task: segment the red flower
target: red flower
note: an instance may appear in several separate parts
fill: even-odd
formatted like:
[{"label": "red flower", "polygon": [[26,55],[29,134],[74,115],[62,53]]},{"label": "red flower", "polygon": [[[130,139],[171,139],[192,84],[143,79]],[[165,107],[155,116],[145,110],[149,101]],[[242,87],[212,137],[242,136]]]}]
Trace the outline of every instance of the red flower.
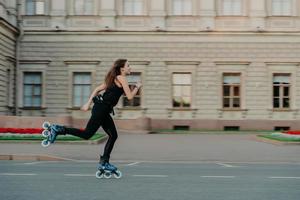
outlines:
[{"label": "red flower", "polygon": [[41,134],[43,130],[44,129],[36,128],[0,128],[0,133],[9,133],[24,134]]},{"label": "red flower", "polygon": [[300,135],[300,130],[296,130],[292,131],[284,131],[283,133],[294,135]]}]

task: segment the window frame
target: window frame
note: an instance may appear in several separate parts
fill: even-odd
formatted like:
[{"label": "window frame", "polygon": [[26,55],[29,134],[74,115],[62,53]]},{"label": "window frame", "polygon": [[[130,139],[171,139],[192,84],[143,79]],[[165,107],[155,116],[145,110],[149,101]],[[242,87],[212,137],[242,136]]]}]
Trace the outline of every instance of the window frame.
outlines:
[{"label": "window frame", "polygon": [[[16,105],[17,103],[18,108],[22,109],[33,110],[41,110],[46,108],[47,99],[46,96],[46,69],[48,68],[49,64],[52,61],[46,60],[20,60],[20,64],[19,69],[17,72],[16,85],[16,87],[20,88],[18,94],[16,94],[17,96],[17,100]],[[42,103],[41,107],[37,108],[37,107],[32,108],[30,107],[25,107],[24,109],[23,94],[23,86],[24,72],[41,72],[42,74]]]},{"label": "window frame", "polygon": [[[123,94],[122,99],[122,108],[141,108],[142,106],[142,87],[141,87],[138,92],[137,95],[134,96],[132,100],[128,100],[125,94],[124,96]],[[142,82],[142,78],[143,76],[142,72],[138,71],[133,71],[135,72],[131,72],[131,74],[127,76],[134,75],[139,75],[140,77],[139,76],[139,81]],[[134,88],[135,82],[130,82],[127,77],[128,83],[128,84],[131,90]],[[139,105],[135,106],[133,105],[134,103],[134,98],[139,98]],[[129,105],[125,105],[125,101],[126,101],[130,104]]]},{"label": "window frame", "polygon": [[6,84],[7,82],[6,89],[6,96],[7,94],[6,102],[7,100],[6,104],[8,108],[13,108],[14,106],[14,102],[15,100],[13,99],[15,94],[14,93],[14,85],[16,81],[15,78],[14,61],[9,57],[7,57],[7,65],[8,63],[6,70]]},{"label": "window frame", "polygon": [[290,2],[290,8],[289,13],[285,13],[287,14],[283,13],[286,11],[283,10],[283,6],[284,2],[279,2],[280,4],[280,11],[279,13],[275,13],[274,8],[274,0],[269,0],[270,2],[270,10],[271,16],[292,16],[293,14],[293,9],[294,1],[292,0],[285,0]]},{"label": "window frame", "polygon": [[[186,0],[171,0],[171,12],[173,16],[192,16],[193,14],[194,1],[193,0],[189,0],[191,4],[190,13],[185,13],[184,8],[183,9],[182,5],[184,5]],[[175,4],[174,1],[181,1],[181,8],[182,7],[180,11],[180,13],[175,13],[175,6],[174,8]]]},{"label": "window frame", "polygon": [[[33,13],[29,13],[28,6],[28,2],[29,4],[28,0],[25,0],[25,15],[28,16],[45,16],[46,14],[46,9],[48,5],[46,4],[48,3],[47,0],[32,0],[33,6]],[[37,3],[39,2],[43,2],[44,6],[43,4],[43,13],[37,13]]]},{"label": "window frame", "polygon": [[225,14],[224,11],[224,0],[217,0],[217,10],[218,16],[223,17],[243,17],[247,16],[247,15],[249,11],[248,10],[249,6],[247,5],[249,5],[249,1],[247,0],[240,0],[241,4],[241,8],[239,9],[241,9],[239,14]]},{"label": "window frame", "polygon": [[[243,1],[241,0],[223,0],[222,3],[222,12],[224,16],[241,16],[243,12]],[[225,10],[225,2],[223,1],[231,1],[227,3],[230,3],[230,10]],[[234,4],[236,3],[240,3],[240,7],[238,12],[237,14],[234,8],[235,6]],[[237,2],[238,1],[240,2]]]},{"label": "window frame", "polygon": [[[292,77],[291,73],[273,73],[272,75],[273,79],[272,84],[272,106],[274,110],[282,110],[291,109],[292,105],[292,93],[291,95],[292,90],[292,86],[291,82]],[[274,81],[275,76],[288,76],[289,78],[289,84],[282,84],[284,83],[275,84]],[[274,99],[275,101],[274,87],[279,87],[279,97],[275,97],[278,99],[279,99],[279,107],[275,107],[274,105],[275,105]],[[288,107],[284,107],[284,99],[286,99],[287,97],[289,101],[289,105]],[[285,88],[288,87],[289,96],[284,96],[284,88]]]},{"label": "window frame", "polygon": [[[22,85],[22,92],[23,90],[22,96],[23,108],[42,108],[43,102],[43,84],[44,86],[43,79],[43,72],[37,71],[23,71],[22,74],[23,74]],[[36,84],[31,84],[25,83],[25,78],[26,74],[39,74],[41,82],[42,83]],[[30,105],[25,105],[25,86],[29,86],[27,85],[31,86],[31,100]],[[33,105],[32,99],[36,96],[38,96],[40,99],[40,104],[37,106]],[[41,88],[40,89],[40,95],[34,95],[34,89],[37,87]]]},{"label": "window frame", "polygon": [[[80,100],[81,104],[79,105],[75,105],[75,86],[88,86],[86,85],[90,86],[90,89],[88,97],[89,97],[92,91],[92,72],[86,71],[88,72],[84,71],[73,71],[72,74],[72,107],[75,108],[80,108],[88,99],[89,98],[85,99],[84,100],[84,96],[82,94],[82,87],[81,90]],[[90,78],[90,83],[88,84],[81,83],[79,84],[75,84],[75,75],[77,74],[81,74],[81,75],[85,74],[89,74]]]},{"label": "window frame", "polygon": [[[297,99],[297,73],[300,65],[299,62],[265,62],[266,67],[267,65],[268,73],[268,83],[267,87],[269,88],[267,93],[268,97],[268,105],[267,110],[271,113],[270,115],[275,113],[278,112],[294,112],[298,110],[298,107],[296,103],[295,99]],[[290,108],[285,108],[281,109],[275,108],[273,106],[273,82],[274,74],[290,74]]]},{"label": "window frame", "polygon": [[[148,1],[142,0],[128,0],[131,1],[138,1],[142,2],[142,8],[141,13],[134,13],[137,11],[131,10],[131,13],[126,11],[125,10],[125,3],[126,5],[125,1],[127,0],[119,0],[120,4],[119,7],[121,15],[126,16],[143,16],[147,15],[147,10],[148,4],[147,6]],[[131,9],[134,4],[134,2],[132,2]]]},{"label": "window frame", "polygon": [[[192,104],[193,82],[193,76],[192,72],[181,72],[174,71],[171,75],[171,81],[172,95],[171,99],[172,103],[171,102],[172,108],[179,109],[188,109],[192,108]],[[182,86],[180,87],[190,86],[190,96],[188,96],[190,99],[189,106],[184,106],[183,101],[183,97],[188,97],[181,94],[180,99],[181,97],[180,106],[174,106],[174,97],[178,97],[179,96],[174,96],[174,87],[176,86]],[[190,76],[190,84],[175,84],[173,81],[174,74],[189,74]]]},{"label": "window frame", "polygon": [[[223,72],[222,75],[222,109],[228,109],[233,110],[238,109],[238,110],[242,109],[242,74],[237,72]],[[238,76],[240,80],[240,82],[238,85],[237,83],[231,84],[225,84],[224,81],[224,77],[226,76]],[[224,96],[224,88],[225,86],[229,86],[229,96]],[[234,107],[234,99],[239,99],[239,107]],[[238,87],[239,89],[239,95],[237,96],[234,95],[234,88],[235,88]],[[225,97],[227,99],[229,99],[229,107],[225,107],[224,104]]]},{"label": "window frame", "polygon": [[77,107],[73,107],[73,73],[76,72],[84,72],[91,73],[91,93],[94,89],[94,88],[102,82],[105,80],[98,81],[100,80],[96,80],[96,70],[98,66],[99,68],[101,61],[99,60],[68,60],[64,62],[68,71],[68,104],[67,109],[72,110],[78,110],[81,108]]},{"label": "window frame", "polygon": [[77,10],[76,3],[78,2],[75,2],[80,0],[72,0],[73,2],[73,9],[74,15],[79,16],[90,16],[95,14],[95,9],[96,5],[94,0],[81,0],[79,1],[83,1],[83,5],[87,5],[87,2],[85,1],[90,1],[91,5],[92,3],[92,7],[90,11],[91,12],[87,12],[87,7],[85,6],[82,8],[81,8],[83,12],[82,13],[78,12],[80,10]]}]

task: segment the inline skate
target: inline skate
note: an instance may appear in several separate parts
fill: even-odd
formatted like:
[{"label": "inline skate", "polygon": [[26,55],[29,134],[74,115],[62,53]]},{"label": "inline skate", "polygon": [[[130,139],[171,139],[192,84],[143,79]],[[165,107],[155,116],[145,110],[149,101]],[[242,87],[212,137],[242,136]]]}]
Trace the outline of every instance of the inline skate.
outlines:
[{"label": "inline skate", "polygon": [[121,178],[122,176],[122,175],[121,171],[117,169],[118,168],[113,165],[107,162],[103,163],[99,163],[97,172],[96,173],[96,178],[98,178],[100,179],[104,177],[104,178],[108,179],[112,177],[112,175],[117,179]]},{"label": "inline skate", "polygon": [[43,130],[42,135],[47,139],[44,139],[41,143],[41,144],[43,147],[47,147],[55,141],[58,134],[62,133],[64,131],[64,127],[60,125],[54,124],[51,125],[49,122],[44,122],[42,126]]}]

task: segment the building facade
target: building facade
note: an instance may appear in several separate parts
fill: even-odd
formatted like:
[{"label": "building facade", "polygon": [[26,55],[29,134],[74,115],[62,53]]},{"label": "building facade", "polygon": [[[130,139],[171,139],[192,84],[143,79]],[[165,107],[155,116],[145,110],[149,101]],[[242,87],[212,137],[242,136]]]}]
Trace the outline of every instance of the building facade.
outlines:
[{"label": "building facade", "polygon": [[8,1],[0,0],[0,115],[14,115],[14,101],[15,89],[14,85],[15,81],[16,65],[16,43],[19,32],[17,28],[17,6],[16,1]]},{"label": "building facade", "polygon": [[[128,58],[133,72],[128,78],[130,85],[140,80],[144,86],[132,102],[122,98],[117,106],[115,118],[119,126],[126,129],[194,129],[219,130],[228,129],[251,130],[299,129],[300,109],[300,0],[62,0],[30,0],[2,1],[0,5],[2,15],[13,12],[11,17],[1,17],[1,24],[1,51],[5,54],[1,61],[1,79],[0,86],[8,88],[0,91],[0,110],[3,115],[8,115],[59,118],[71,124],[82,124],[91,114],[82,112],[78,109],[87,99],[93,89],[102,82],[106,73],[117,58]],[[17,13],[20,17],[20,25],[15,24]],[[16,37],[18,30],[21,36]]]}]

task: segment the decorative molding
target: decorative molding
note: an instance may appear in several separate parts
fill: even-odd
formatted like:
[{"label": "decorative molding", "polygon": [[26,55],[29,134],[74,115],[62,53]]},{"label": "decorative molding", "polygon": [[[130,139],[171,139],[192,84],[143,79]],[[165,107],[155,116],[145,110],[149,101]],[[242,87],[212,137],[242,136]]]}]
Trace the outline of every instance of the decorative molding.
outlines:
[{"label": "decorative molding", "polygon": [[242,112],[245,111],[249,111],[249,109],[239,108],[222,108],[217,110],[225,112],[231,111],[235,111],[234,112],[238,111]]},{"label": "decorative molding", "polygon": [[129,106],[127,107],[116,107],[116,110],[125,111],[145,111],[149,108],[139,107]]},{"label": "decorative molding", "polygon": [[85,60],[87,61],[83,60],[70,60],[68,61],[64,61],[65,64],[70,65],[80,65],[84,64],[97,65],[101,63],[101,61],[97,60],[91,61],[93,60]]},{"label": "decorative molding", "polygon": [[132,65],[149,65],[150,63],[150,61],[141,61],[129,60],[129,63]]},{"label": "decorative molding", "polygon": [[287,65],[292,66],[290,65],[296,66],[300,66],[300,62],[265,62],[266,65],[271,65],[275,66],[276,64],[276,66],[281,65]]},{"label": "decorative molding", "polygon": [[171,111],[195,111],[200,110],[198,108],[186,107],[173,107],[169,108],[166,108],[166,110]]},{"label": "decorative molding", "polygon": [[20,33],[19,32],[19,29],[4,19],[5,18],[0,17],[0,27],[2,25],[8,29],[9,30],[16,34]]},{"label": "decorative molding", "polygon": [[168,65],[198,65],[202,62],[198,61],[166,61],[164,62]]},{"label": "decorative molding", "polygon": [[7,61],[16,63],[16,58],[14,57],[9,56],[5,56],[5,57]]},{"label": "decorative molding", "polygon": [[20,60],[20,62],[19,60],[20,64],[48,64],[52,61],[50,60]]},{"label": "decorative molding", "polygon": [[271,109],[267,109],[268,111],[275,112],[298,112],[299,110],[299,109],[285,108],[275,108]]},{"label": "decorative molding", "polygon": [[154,17],[163,17],[167,16],[167,15],[166,11],[162,10],[152,10],[150,11],[149,12],[149,16]]},{"label": "decorative molding", "polygon": [[250,65],[251,62],[245,61],[216,61],[215,64],[218,65]]}]

